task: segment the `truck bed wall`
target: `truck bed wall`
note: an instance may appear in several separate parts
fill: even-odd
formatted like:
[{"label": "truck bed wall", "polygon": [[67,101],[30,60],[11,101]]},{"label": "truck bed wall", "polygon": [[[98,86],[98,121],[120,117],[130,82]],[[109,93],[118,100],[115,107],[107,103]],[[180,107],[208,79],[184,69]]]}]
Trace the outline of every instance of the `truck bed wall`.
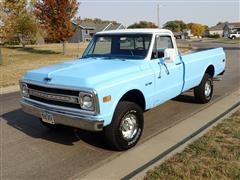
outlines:
[{"label": "truck bed wall", "polygon": [[225,66],[225,61],[223,62],[224,59],[226,59],[225,54],[223,50],[223,48],[216,48],[214,49],[206,50],[189,54],[183,55],[182,58],[185,67],[184,76],[184,80],[185,80],[182,91],[185,91],[199,85],[207,69],[210,65],[214,65],[214,77],[221,73],[224,70]]}]

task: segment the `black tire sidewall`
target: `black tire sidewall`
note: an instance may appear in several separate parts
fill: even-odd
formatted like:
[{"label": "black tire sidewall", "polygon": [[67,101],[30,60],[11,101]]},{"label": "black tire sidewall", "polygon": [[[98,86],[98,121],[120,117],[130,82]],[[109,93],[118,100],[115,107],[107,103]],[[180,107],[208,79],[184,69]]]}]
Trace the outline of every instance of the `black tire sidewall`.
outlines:
[{"label": "black tire sidewall", "polygon": [[[194,93],[197,100],[202,103],[207,103],[212,99],[213,93],[213,81],[212,76],[206,73],[203,78],[199,86],[198,86],[194,89]],[[206,96],[205,93],[205,86],[207,82],[210,82],[211,90],[210,94],[208,95],[210,96]]]},{"label": "black tire sidewall", "polygon": [[[131,110],[127,111],[126,112],[122,117],[118,117],[120,118],[118,124],[118,131],[116,133],[118,134],[115,134],[119,137],[118,139],[120,145],[128,149],[134,146],[135,146],[139,139],[142,133],[143,127],[142,121],[143,123],[140,113],[135,109],[129,109]],[[122,121],[124,116],[129,115],[127,114],[132,114],[136,116],[137,126],[138,126],[137,131],[133,138],[129,140],[124,139],[120,128],[120,125]]]},{"label": "black tire sidewall", "polygon": [[[126,101],[122,101],[121,103],[120,101],[114,113],[113,119],[111,124],[105,128],[105,133],[106,137],[112,148],[113,148],[120,151],[129,149],[136,145],[140,138],[143,130],[144,125],[143,116],[143,112],[141,108],[135,103]],[[132,139],[128,140],[124,139],[120,128],[121,120],[122,122],[123,117],[130,113],[134,114],[136,116],[136,120],[138,125],[138,128],[136,133]]]},{"label": "black tire sidewall", "polygon": [[[203,96],[205,97],[205,101],[208,102],[212,99],[213,91],[213,82],[212,77],[208,74],[206,74],[205,79],[205,81],[202,88],[203,88]],[[205,92],[205,86],[207,82],[210,82],[211,91],[208,97],[207,95],[206,97]]]}]

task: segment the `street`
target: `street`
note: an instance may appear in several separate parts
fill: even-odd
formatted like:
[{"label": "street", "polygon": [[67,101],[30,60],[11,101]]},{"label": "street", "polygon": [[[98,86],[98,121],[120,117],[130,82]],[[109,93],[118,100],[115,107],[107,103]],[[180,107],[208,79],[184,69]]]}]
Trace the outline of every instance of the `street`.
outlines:
[{"label": "street", "polygon": [[[104,163],[124,152],[116,152],[109,150],[105,144],[101,133],[91,133],[66,127],[62,127],[56,130],[50,130],[43,126],[41,124],[37,118],[26,114],[21,111],[19,102],[20,92],[2,95],[0,98],[1,106],[0,112],[1,118],[0,128],[1,130],[0,138],[1,154],[0,158],[1,164],[0,168],[2,173],[0,177],[4,179],[64,179],[73,177],[76,174],[85,174]],[[187,92],[151,110],[145,112],[145,125],[143,134],[140,143],[145,141],[164,130],[185,119],[195,113],[208,106],[208,104],[204,105],[195,102],[192,92]],[[240,49],[239,45],[212,43],[193,42],[192,46],[200,49],[204,49],[223,46],[227,57],[227,65],[223,80],[219,82],[215,82],[214,89],[214,97],[211,103],[215,102],[222,97],[240,87]]]}]

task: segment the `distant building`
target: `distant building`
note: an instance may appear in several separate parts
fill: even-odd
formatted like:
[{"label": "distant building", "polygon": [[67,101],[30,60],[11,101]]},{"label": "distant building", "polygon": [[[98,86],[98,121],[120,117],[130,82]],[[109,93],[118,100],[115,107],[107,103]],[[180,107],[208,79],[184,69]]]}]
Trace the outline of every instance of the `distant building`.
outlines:
[{"label": "distant building", "polygon": [[217,34],[221,36],[222,37],[227,37],[229,33],[230,32],[234,30],[235,29],[240,28],[240,22],[235,22],[231,23],[227,22],[222,22],[224,23],[218,23],[218,24],[214,26],[209,28],[209,34],[211,35],[215,35]]},{"label": "distant building", "polygon": [[236,30],[240,31],[240,22],[235,22],[231,23],[226,23],[223,29],[223,35],[224,37],[228,37],[228,35],[231,31],[232,32]]},{"label": "distant building", "polygon": [[[69,38],[68,42],[73,43],[84,42],[89,41],[92,39],[93,35],[97,33],[97,32],[111,30],[121,29],[125,29],[125,28],[122,24],[104,23],[85,22],[84,21],[79,25],[77,25],[77,24],[73,22],[73,27],[74,25],[77,29],[74,35],[70,38]],[[76,27],[77,26],[79,27]]]}]

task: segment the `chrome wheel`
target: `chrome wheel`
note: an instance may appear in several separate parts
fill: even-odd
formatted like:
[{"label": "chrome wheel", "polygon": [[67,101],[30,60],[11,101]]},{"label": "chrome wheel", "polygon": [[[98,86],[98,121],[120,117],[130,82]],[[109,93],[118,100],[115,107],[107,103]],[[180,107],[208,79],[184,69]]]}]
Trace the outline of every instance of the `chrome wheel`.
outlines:
[{"label": "chrome wheel", "polygon": [[128,140],[132,139],[136,134],[137,132],[138,127],[137,122],[137,117],[133,114],[126,114],[122,119],[122,120],[120,124],[120,130],[122,134],[123,139]]},{"label": "chrome wheel", "polygon": [[211,83],[210,81],[207,81],[205,85],[205,89],[204,93],[205,91],[205,96],[208,97],[210,96],[212,90]]}]

